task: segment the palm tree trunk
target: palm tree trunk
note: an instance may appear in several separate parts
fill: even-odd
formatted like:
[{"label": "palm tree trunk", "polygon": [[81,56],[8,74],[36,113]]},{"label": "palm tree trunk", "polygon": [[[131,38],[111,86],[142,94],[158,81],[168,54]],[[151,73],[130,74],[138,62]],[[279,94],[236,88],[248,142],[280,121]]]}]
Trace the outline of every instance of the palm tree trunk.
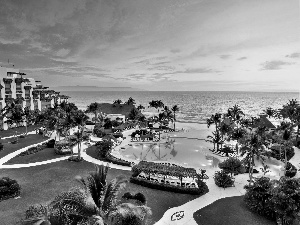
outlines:
[{"label": "palm tree trunk", "polygon": [[249,181],[251,185],[252,183],[253,178],[253,174],[254,160],[254,155],[252,151],[251,156],[251,161],[249,171]]}]

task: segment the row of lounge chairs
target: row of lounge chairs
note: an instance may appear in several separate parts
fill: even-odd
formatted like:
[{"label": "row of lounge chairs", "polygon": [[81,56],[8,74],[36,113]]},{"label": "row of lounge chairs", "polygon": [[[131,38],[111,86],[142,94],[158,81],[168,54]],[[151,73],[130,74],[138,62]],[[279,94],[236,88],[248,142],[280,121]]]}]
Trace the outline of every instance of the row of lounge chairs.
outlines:
[{"label": "row of lounge chairs", "polygon": [[210,150],[212,153],[218,155],[222,157],[237,157],[237,154],[235,152],[231,153],[228,153],[228,155],[225,153],[220,151],[214,150]]}]

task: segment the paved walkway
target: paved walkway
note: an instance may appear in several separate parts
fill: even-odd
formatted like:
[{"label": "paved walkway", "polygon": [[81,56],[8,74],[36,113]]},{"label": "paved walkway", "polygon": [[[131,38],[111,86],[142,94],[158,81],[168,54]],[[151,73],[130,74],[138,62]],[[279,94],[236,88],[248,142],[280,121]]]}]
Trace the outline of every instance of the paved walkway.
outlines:
[{"label": "paved walkway", "polygon": [[[197,225],[197,224],[193,217],[193,213],[204,207],[211,204],[217,200],[228,197],[244,195],[245,191],[243,187],[246,183],[248,178],[248,174],[239,175],[235,177],[235,187],[231,187],[225,189],[217,187],[214,182],[213,176],[216,170],[220,170],[218,168],[214,168],[207,171],[207,174],[210,178],[206,182],[209,189],[209,193],[199,197],[180,206],[172,208],[166,211],[163,216],[155,225]],[[0,159],[0,168],[4,169],[11,168],[19,168],[35,166],[47,164],[67,159],[70,156],[65,156],[60,158],[33,163],[25,164],[3,165],[3,164],[27,149],[43,143],[49,141],[47,140],[45,141],[31,145],[16,151]],[[89,162],[100,165],[101,164],[105,164],[107,163],[102,161],[91,157],[92,156],[87,155],[85,151],[88,147],[88,144],[82,143],[82,154],[83,159]],[[125,131],[124,136],[126,137],[121,144],[114,149],[115,152],[119,152],[120,148],[127,146],[130,142],[129,134],[133,131]],[[271,167],[272,171],[269,175],[270,177],[278,179],[280,174],[280,165]],[[131,168],[110,163],[110,167],[117,169],[130,171]],[[294,160],[298,160],[299,163],[300,155],[297,150],[296,152]]]}]

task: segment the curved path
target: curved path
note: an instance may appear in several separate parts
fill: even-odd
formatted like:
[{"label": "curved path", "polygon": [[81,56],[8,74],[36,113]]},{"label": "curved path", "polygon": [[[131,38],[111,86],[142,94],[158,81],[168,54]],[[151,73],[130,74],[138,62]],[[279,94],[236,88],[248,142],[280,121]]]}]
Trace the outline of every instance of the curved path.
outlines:
[{"label": "curved path", "polygon": [[[206,182],[209,189],[208,193],[184,204],[177,207],[171,208],[165,212],[163,216],[155,225],[197,225],[197,224],[193,217],[193,214],[200,209],[222,198],[237,196],[243,195],[245,192],[244,188],[245,182],[248,178],[248,174],[242,174],[235,177],[235,187],[232,187],[224,189],[216,186],[214,182],[213,176],[215,172],[219,168],[214,168],[207,171],[207,175],[210,177]],[[35,144],[26,147],[9,154],[6,156],[0,159],[0,169],[13,168],[19,168],[35,166],[42,165],[59,161],[69,158],[69,156],[65,156],[60,158],[33,163],[25,164],[3,165],[5,163],[22,152],[26,151],[29,148],[48,141],[48,140]],[[82,142],[82,155],[83,159],[89,162],[100,165],[101,164],[107,163],[91,157],[92,156],[87,155],[85,151],[88,147],[88,145]],[[120,145],[115,148],[115,151],[117,151],[122,147],[127,146],[130,141],[129,135],[131,131],[125,131],[124,135],[126,138]],[[110,167],[117,169],[130,171],[132,169],[129,167],[117,165],[110,163]],[[272,178],[278,178],[278,174],[272,174]]]}]

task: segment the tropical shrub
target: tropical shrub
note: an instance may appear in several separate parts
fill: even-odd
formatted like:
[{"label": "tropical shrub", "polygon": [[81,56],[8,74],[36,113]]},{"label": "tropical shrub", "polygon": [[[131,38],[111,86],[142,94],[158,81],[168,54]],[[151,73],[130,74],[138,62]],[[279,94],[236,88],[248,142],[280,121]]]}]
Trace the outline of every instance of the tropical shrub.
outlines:
[{"label": "tropical shrub", "polygon": [[45,149],[46,147],[46,143],[41,144],[43,145],[39,145],[32,147],[28,148],[27,150],[19,154],[18,157],[20,156],[31,155],[29,154],[34,154]]},{"label": "tropical shrub", "polygon": [[49,148],[54,148],[55,142],[55,141],[56,140],[53,139],[49,140],[46,144],[48,149]]},{"label": "tropical shrub", "polygon": [[94,145],[97,147],[98,154],[98,158],[105,158],[110,154],[112,146],[112,142],[109,140],[106,139],[100,142],[98,142]]},{"label": "tropical shrub", "polygon": [[81,156],[80,158],[76,156],[70,156],[68,159],[68,161],[79,162],[83,161],[83,159]]},{"label": "tropical shrub", "polygon": [[7,199],[19,196],[20,194],[21,187],[20,186],[17,182],[16,180],[11,179],[8,177],[2,177],[4,178],[0,179],[0,202]]},{"label": "tropical shrub", "polygon": [[71,151],[70,146],[68,141],[62,140],[64,141],[56,142],[54,148],[55,154],[62,155],[71,154]]},{"label": "tropical shrub", "polygon": [[245,169],[242,163],[238,158],[230,157],[229,157],[218,165],[220,169],[222,169],[225,173],[229,173],[232,175],[233,174],[237,175],[238,174],[243,174],[245,171]]},{"label": "tropical shrub", "polygon": [[[271,154],[270,152],[271,157],[275,158],[275,159],[284,161],[285,157],[285,153],[284,148],[286,148],[286,152],[287,160],[288,162],[295,154],[294,149],[293,147],[273,146],[271,148]],[[280,153],[281,151],[281,155]]]},{"label": "tropical shrub", "polygon": [[273,189],[272,194],[273,194],[272,201],[277,221],[278,224],[282,224],[291,225],[295,220],[295,219],[299,217],[298,215],[300,211],[300,179],[292,178],[281,177],[278,186]]},{"label": "tropical shrub", "polygon": [[267,217],[271,219],[275,219],[275,214],[273,206],[272,197],[272,190],[274,186],[269,177],[262,177],[260,178],[254,178],[254,182],[253,185],[245,185],[246,192],[244,197],[244,201],[247,206],[253,211],[254,211],[259,214]]},{"label": "tropical shrub", "polygon": [[132,164],[132,162],[122,159],[118,158],[115,157],[110,154],[107,154],[105,158],[105,161],[110,162],[114,164],[125,166],[126,166],[130,167]]},{"label": "tropical shrub", "polygon": [[95,126],[93,130],[93,133],[98,137],[100,138],[105,136],[107,134],[104,132],[104,128],[99,124],[95,125]]},{"label": "tropical shrub", "polygon": [[297,172],[297,168],[292,164],[289,162],[287,162],[287,166],[285,176],[291,178],[295,176]]},{"label": "tropical shrub", "polygon": [[229,174],[222,170],[220,171],[216,171],[214,177],[215,184],[219,187],[227,188],[228,187],[232,187],[234,184],[234,178],[229,175]]}]

